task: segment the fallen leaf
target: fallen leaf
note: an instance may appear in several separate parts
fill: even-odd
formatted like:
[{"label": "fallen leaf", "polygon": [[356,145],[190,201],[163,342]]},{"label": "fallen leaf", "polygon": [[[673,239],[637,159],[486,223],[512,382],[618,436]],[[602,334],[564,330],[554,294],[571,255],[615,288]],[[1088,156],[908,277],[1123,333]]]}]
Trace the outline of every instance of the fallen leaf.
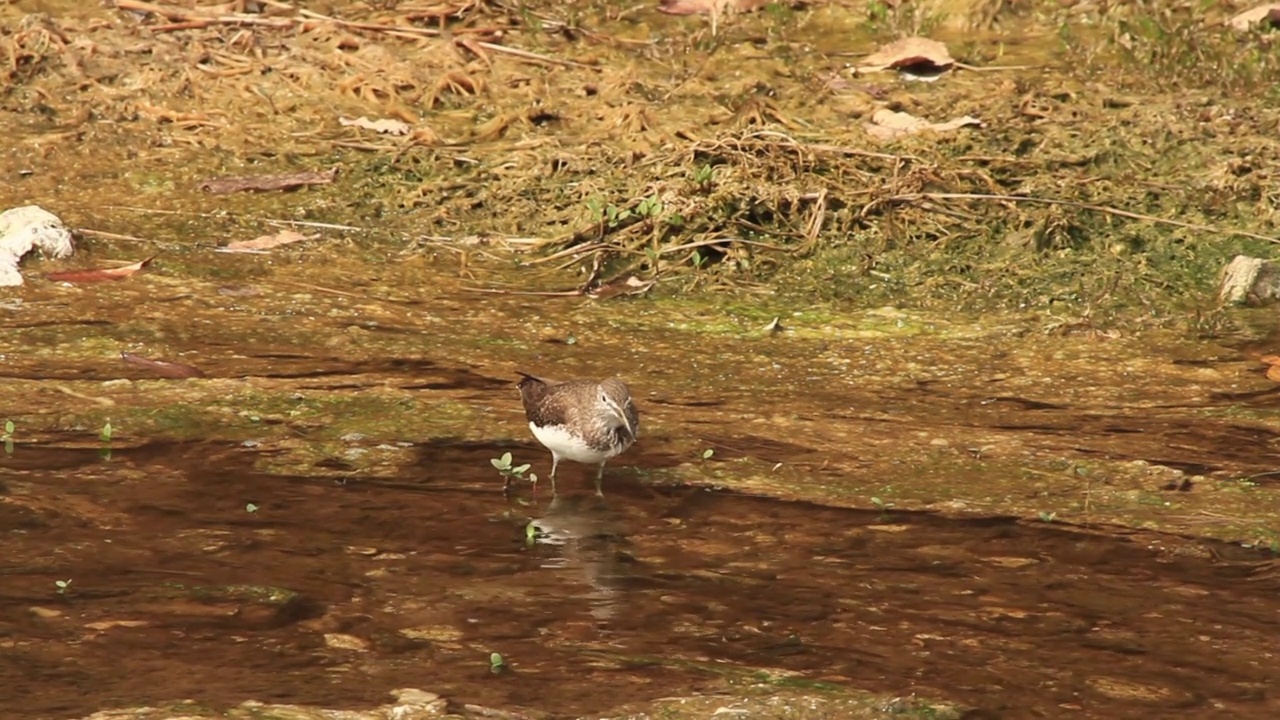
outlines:
[{"label": "fallen leaf", "polygon": [[123,351],[120,358],[126,363],[150,370],[163,377],[176,378],[196,378],[206,376],[201,370],[192,366],[161,360],[154,360]]},{"label": "fallen leaf", "polygon": [[589,290],[584,294],[593,299],[602,300],[623,295],[635,295],[642,294],[655,284],[656,280],[642,280],[631,274],[624,279],[612,281]]},{"label": "fallen leaf", "polygon": [[87,628],[100,631],[105,631],[113,628],[120,627],[132,628],[137,627],[145,627],[149,624],[147,621],[133,620],[108,620],[88,623],[84,626]]},{"label": "fallen leaf", "polygon": [[1280,365],[1269,365],[1266,372],[1266,377],[1274,382],[1280,382]]},{"label": "fallen leaf", "polygon": [[1272,27],[1280,27],[1280,3],[1267,3],[1245,11],[1241,12],[1227,20],[1226,24],[1238,31],[1248,31],[1258,24],[1264,23]]},{"label": "fallen leaf", "polygon": [[392,119],[371,120],[362,116],[354,120],[340,117],[338,122],[343,126],[352,126],[374,131],[378,133],[401,136],[406,135],[410,132],[411,126],[403,121]]},{"label": "fallen leaf", "polygon": [[124,279],[136,273],[148,265],[154,258],[146,258],[144,260],[121,267],[98,269],[65,271],[49,273],[45,277],[54,281],[76,283],[88,283]]},{"label": "fallen leaf", "polygon": [[941,123],[932,123],[903,112],[897,112],[882,108],[873,113],[869,123],[864,123],[864,128],[871,137],[878,140],[889,140],[926,131],[941,133],[950,132],[962,127],[983,124],[976,118],[966,116]]},{"label": "fallen leaf", "polygon": [[771,0],[660,0],[658,10],[664,14],[677,15],[720,15],[728,13],[742,13],[756,11],[768,5]]},{"label": "fallen leaf", "polygon": [[1261,363],[1273,366],[1280,365],[1280,355],[1266,355],[1259,358]]},{"label": "fallen leaf", "polygon": [[239,241],[234,241],[223,247],[217,249],[218,252],[233,253],[260,253],[278,247],[318,237],[318,235],[307,236],[291,230],[283,230],[275,234],[261,236],[251,240]]},{"label": "fallen leaf", "polygon": [[457,46],[464,48],[469,51],[482,61],[487,66],[491,69],[493,64],[488,55],[480,44],[479,40],[463,36],[461,37],[455,37],[454,42]]},{"label": "fallen leaf", "polygon": [[953,66],[955,61],[950,55],[945,44],[931,39],[916,36],[902,39],[885,46],[863,59],[863,64],[856,67],[855,71],[859,73],[877,72],[889,69],[898,69],[916,76],[936,76]]},{"label": "fallen leaf", "polygon": [[241,191],[261,191],[290,190],[309,185],[319,185],[331,183],[336,176],[339,169],[335,167],[321,172],[305,172],[277,175],[214,178],[200,183],[198,189],[214,194],[228,194]]}]

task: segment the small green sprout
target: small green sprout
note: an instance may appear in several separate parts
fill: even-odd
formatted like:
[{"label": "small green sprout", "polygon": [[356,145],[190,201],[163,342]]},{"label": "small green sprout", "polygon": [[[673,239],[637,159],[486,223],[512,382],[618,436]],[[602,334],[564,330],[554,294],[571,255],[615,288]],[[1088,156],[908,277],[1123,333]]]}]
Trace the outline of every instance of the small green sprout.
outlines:
[{"label": "small green sprout", "polygon": [[4,432],[0,436],[0,441],[3,441],[4,447],[4,452],[9,455],[13,454],[14,444],[12,436],[15,431],[15,425],[12,420],[6,420],[4,427]]},{"label": "small green sprout", "polygon": [[663,208],[663,204],[658,195],[654,194],[640,201],[636,208],[635,213],[639,217],[651,219],[658,217],[661,213]]},{"label": "small green sprout", "polygon": [[500,653],[492,652],[489,657],[490,667],[490,671],[495,674],[504,672],[507,668],[504,660]]},{"label": "small green sprout", "polygon": [[1041,511],[1037,514],[1040,520],[1047,523],[1052,522],[1056,520],[1056,512],[1051,512]]},{"label": "small green sprout", "polygon": [[54,584],[58,588],[57,593],[64,596],[69,589],[73,579],[67,579],[65,580],[55,580]]},{"label": "small green sprout", "polygon": [[509,451],[500,458],[491,459],[491,464],[500,471],[506,473],[510,473],[519,476],[528,470],[532,465],[526,464],[512,467],[513,456]]},{"label": "small green sprout", "polygon": [[714,449],[708,448],[702,452],[701,456],[703,460],[709,460],[714,454]]},{"label": "small green sprout", "polygon": [[894,503],[885,501],[878,497],[873,497],[870,498],[871,503],[878,509],[882,511],[886,511],[894,506]]},{"label": "small green sprout", "polygon": [[[527,463],[522,465],[516,466],[512,466],[513,458],[511,452],[506,452],[499,458],[493,458],[489,461],[499,472],[504,479],[504,490],[508,489],[513,480],[525,480],[525,473],[530,469],[531,465]],[[527,479],[536,485],[537,476],[531,473]]]},{"label": "small green sprout", "polygon": [[709,189],[714,178],[714,170],[712,166],[707,164],[702,164],[694,172],[692,178],[693,182],[705,191]]},{"label": "small green sprout", "polygon": [[867,6],[868,18],[872,24],[881,23],[887,20],[889,16],[889,5],[881,0],[872,0]]},{"label": "small green sprout", "polygon": [[100,432],[100,439],[105,443],[110,443],[112,439],[113,429],[109,419],[103,426]]},{"label": "small green sprout", "polygon": [[245,507],[246,512],[253,513],[258,512],[259,507],[256,503],[248,502]]},{"label": "small green sprout", "polygon": [[631,210],[625,208],[621,208],[613,204],[609,204],[605,210],[607,223],[610,228],[616,227],[622,221],[630,218],[632,214]]}]

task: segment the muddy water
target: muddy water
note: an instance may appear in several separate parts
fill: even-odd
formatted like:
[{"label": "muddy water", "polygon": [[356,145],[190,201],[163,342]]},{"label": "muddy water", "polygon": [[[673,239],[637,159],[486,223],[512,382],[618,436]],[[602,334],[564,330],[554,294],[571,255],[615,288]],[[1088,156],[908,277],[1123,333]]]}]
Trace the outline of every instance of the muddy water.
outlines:
[{"label": "muddy water", "polygon": [[[1280,575],[1255,553],[1224,544],[1205,555],[1170,537],[1135,533],[1104,535],[1012,519],[951,520],[927,514],[855,511],[706,490],[639,483],[625,471],[611,472],[605,500],[577,493],[503,496],[485,464],[505,448],[463,443],[418,446],[419,462],[400,476],[365,479],[273,475],[254,470],[260,449],[195,442],[114,449],[108,461],[97,447],[18,447],[0,462],[0,523],[5,549],[0,581],[0,704],[9,718],[71,717],[102,708],[194,698],[210,706],[229,706],[247,699],[352,707],[379,704],[393,687],[424,687],[460,701],[507,708],[540,708],[565,717],[596,714],[628,701],[724,688],[734,677],[764,669],[780,683],[819,681],[961,701],[996,717],[1275,717],[1280,674],[1274,634],[1280,625]],[[500,652],[512,671],[490,673],[489,653]],[[664,462],[641,452],[628,462]],[[525,530],[530,518],[539,532],[532,542]],[[63,595],[54,581],[73,580]]]}]

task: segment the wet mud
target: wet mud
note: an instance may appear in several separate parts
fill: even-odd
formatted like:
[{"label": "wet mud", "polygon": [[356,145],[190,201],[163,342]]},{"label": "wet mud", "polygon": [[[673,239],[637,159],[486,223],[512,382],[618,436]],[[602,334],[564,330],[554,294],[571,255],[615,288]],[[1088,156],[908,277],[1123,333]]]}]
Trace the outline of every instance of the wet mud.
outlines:
[{"label": "wet mud", "polygon": [[[419,445],[417,464],[396,477],[368,478],[269,474],[256,469],[261,451],[229,443],[152,444],[112,450],[64,445],[19,445],[0,461],[0,525],[6,556],[0,567],[0,704],[12,718],[74,717],[99,709],[193,698],[217,708],[250,699],[352,708],[379,704],[394,687],[423,687],[460,702],[507,708],[540,708],[557,717],[591,716],[628,702],[721,689],[745,677],[793,686],[824,683],[958,700],[983,717],[1274,717],[1280,680],[1274,635],[1280,616],[1280,572],[1271,556],[1230,545],[1129,530],[1093,531],[1007,517],[953,519],[927,513],[860,511],[640,481],[624,467],[609,470],[604,500],[589,493],[588,471],[572,465],[554,502],[545,488],[504,497],[487,461],[503,448],[477,443]],[[490,672],[492,652],[501,653],[509,672]],[[627,463],[665,462],[640,452]]]}]

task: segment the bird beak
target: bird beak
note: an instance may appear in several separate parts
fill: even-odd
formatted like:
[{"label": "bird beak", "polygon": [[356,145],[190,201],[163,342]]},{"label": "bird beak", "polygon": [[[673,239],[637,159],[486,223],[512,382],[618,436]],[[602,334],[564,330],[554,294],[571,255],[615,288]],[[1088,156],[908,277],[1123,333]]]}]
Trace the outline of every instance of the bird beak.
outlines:
[{"label": "bird beak", "polygon": [[636,437],[635,429],[632,424],[627,414],[612,399],[608,399],[607,405],[618,420],[625,427],[632,438]]}]

